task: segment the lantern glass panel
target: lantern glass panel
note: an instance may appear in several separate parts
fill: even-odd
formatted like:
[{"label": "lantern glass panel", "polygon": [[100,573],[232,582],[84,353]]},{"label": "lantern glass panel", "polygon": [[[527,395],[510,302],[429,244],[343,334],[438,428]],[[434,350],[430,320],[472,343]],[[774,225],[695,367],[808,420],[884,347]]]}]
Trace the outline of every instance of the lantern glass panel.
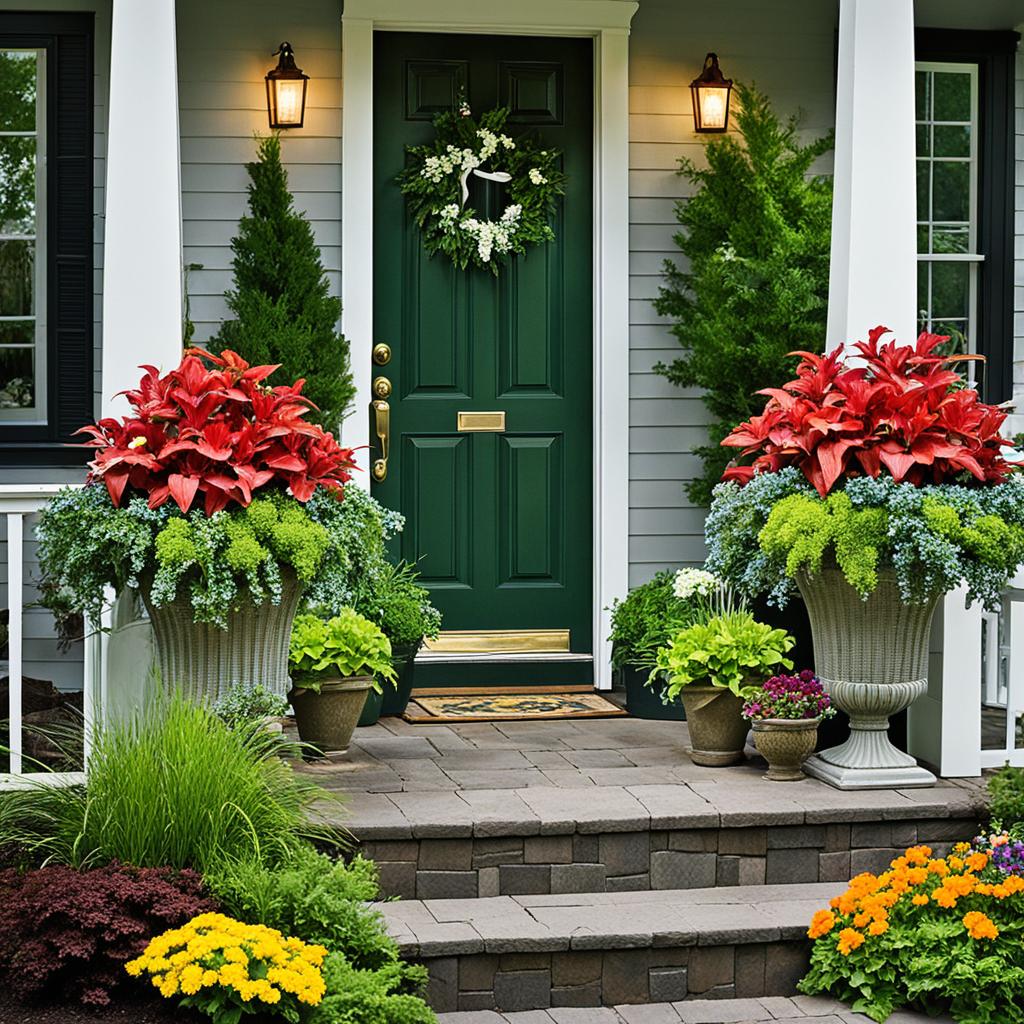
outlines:
[{"label": "lantern glass panel", "polygon": [[700,111],[701,129],[725,129],[728,106],[729,88],[702,85],[698,89]]},{"label": "lantern glass panel", "polygon": [[303,105],[306,82],[301,79],[276,79],[271,82],[275,101],[274,119],[278,127],[301,126],[303,119]]}]

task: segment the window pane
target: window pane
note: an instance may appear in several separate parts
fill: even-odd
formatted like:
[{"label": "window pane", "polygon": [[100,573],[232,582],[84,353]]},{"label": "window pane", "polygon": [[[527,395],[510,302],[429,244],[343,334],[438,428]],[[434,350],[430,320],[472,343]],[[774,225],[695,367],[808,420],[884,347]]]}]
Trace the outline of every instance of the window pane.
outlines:
[{"label": "window pane", "polygon": [[936,221],[968,221],[970,217],[970,164],[935,161],[933,165],[932,219]]},{"label": "window pane", "polygon": [[930,251],[929,232],[928,226],[919,224],[917,228],[917,253],[926,253]]},{"label": "window pane", "polygon": [[[966,353],[970,350],[966,334],[967,330],[967,320],[947,320],[933,323],[931,333],[949,337],[950,341],[942,346],[941,351],[947,354]],[[967,375],[972,375],[973,371],[969,367],[965,370]]]},{"label": "window pane", "polygon": [[0,51],[0,131],[36,131],[37,55],[35,51]]},{"label": "window pane", "polygon": [[966,318],[968,314],[968,304],[969,264],[961,262],[952,263],[938,262],[932,264],[932,299],[931,314],[933,319],[946,318]]},{"label": "window pane", "polygon": [[34,350],[30,348],[0,348],[0,409],[28,409],[34,406]]},{"label": "window pane", "polygon": [[34,234],[36,227],[36,139],[29,137],[8,136],[0,138],[0,234]]},{"label": "window pane", "polygon": [[934,154],[939,157],[970,157],[970,126],[965,125],[959,126],[937,125],[934,129]]},{"label": "window pane", "polygon": [[916,167],[917,197],[917,220],[924,221],[931,219],[929,207],[930,203],[930,162],[918,160]]},{"label": "window pane", "polygon": [[922,121],[929,120],[929,90],[931,74],[925,71],[916,71],[915,78],[916,119]]},{"label": "window pane", "polygon": [[928,320],[929,302],[929,281],[931,264],[927,262],[922,262],[918,264],[918,294],[917,298],[918,312],[922,322]]},{"label": "window pane", "polygon": [[932,251],[936,253],[965,253],[969,251],[969,230],[966,225],[962,226],[934,225],[932,237]]},{"label": "window pane", "polygon": [[26,321],[0,321],[0,347],[16,345],[18,346],[35,345],[35,321]]},{"label": "window pane", "polygon": [[931,145],[930,138],[931,130],[929,125],[925,124],[920,124],[916,126],[916,150],[918,157],[931,155]]},{"label": "window pane", "polygon": [[971,118],[971,82],[969,74],[952,72],[935,72],[933,76],[934,100],[934,121],[958,121],[969,122]]},{"label": "window pane", "polygon": [[34,255],[35,243],[30,241],[10,240],[0,242],[0,316],[28,316],[34,314],[33,293],[35,265]]}]

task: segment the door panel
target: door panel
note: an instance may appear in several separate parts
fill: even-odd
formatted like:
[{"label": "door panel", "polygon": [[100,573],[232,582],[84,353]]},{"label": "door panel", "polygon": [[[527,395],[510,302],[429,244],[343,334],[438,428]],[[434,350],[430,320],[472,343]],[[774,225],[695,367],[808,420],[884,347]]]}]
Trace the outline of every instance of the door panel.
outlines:
[{"label": "door panel", "polygon": [[[395,552],[419,565],[449,630],[569,629],[573,652],[592,651],[592,243],[593,53],[591,40],[379,32],[375,41],[374,142],[374,343],[388,343],[393,359],[373,372],[391,381],[391,454],[387,479],[372,486],[376,498],[407,515],[408,524]],[[557,238],[502,267],[498,277],[480,269],[457,270],[444,255],[428,260],[394,179],[406,161],[405,147],[433,139],[432,117],[464,96],[477,116],[503,102],[510,106],[509,135],[530,134],[561,152],[569,184],[551,222]],[[504,187],[473,178],[470,204],[496,219],[506,204]],[[505,432],[459,433],[459,412],[505,412]]]}]

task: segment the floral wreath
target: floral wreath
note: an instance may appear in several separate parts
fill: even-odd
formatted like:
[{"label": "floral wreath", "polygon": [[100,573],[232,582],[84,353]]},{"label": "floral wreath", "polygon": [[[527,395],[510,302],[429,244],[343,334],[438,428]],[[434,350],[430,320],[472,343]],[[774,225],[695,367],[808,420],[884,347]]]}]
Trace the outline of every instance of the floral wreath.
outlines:
[{"label": "floral wreath", "polygon": [[[558,195],[563,195],[566,178],[560,169],[561,153],[552,149],[540,149],[537,143],[526,137],[512,138],[503,132],[510,110],[500,107],[482,114],[478,124],[469,106],[463,101],[456,110],[441,113],[433,120],[437,136],[431,144],[408,147],[409,164],[396,178],[414,219],[422,233],[424,246],[430,256],[442,251],[462,270],[472,263],[495,273],[510,254],[525,254],[528,246],[554,240],[554,234],[549,222]],[[507,185],[508,204],[497,220],[484,220],[468,204],[470,175]]]}]

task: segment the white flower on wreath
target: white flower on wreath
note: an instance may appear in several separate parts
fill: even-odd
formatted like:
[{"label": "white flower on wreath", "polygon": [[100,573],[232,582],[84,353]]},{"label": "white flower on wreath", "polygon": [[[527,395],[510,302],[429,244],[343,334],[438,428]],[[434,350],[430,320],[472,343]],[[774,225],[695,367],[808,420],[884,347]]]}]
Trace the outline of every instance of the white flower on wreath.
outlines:
[{"label": "white flower on wreath", "polygon": [[448,233],[454,233],[456,224],[461,212],[461,209],[458,204],[451,203],[436,211],[440,221],[443,230]]},{"label": "white flower on wreath", "polygon": [[688,568],[683,568],[676,573],[673,584],[673,590],[676,597],[685,600],[696,596],[705,597],[714,594],[722,585],[722,581],[714,574],[704,569]]},{"label": "white flower on wreath", "polygon": [[521,204],[512,204],[503,211],[501,218],[497,221],[482,221],[476,218],[467,218],[461,222],[461,228],[473,236],[476,242],[478,256],[483,263],[489,263],[494,250],[501,254],[511,251],[522,210]]},{"label": "white flower on wreath", "polygon": [[530,168],[528,175],[531,182],[537,186],[547,183],[548,179],[544,176],[538,168]]},{"label": "white flower on wreath", "polygon": [[459,112],[460,116],[465,117],[470,117],[472,112],[468,103],[464,101],[459,105]]}]

